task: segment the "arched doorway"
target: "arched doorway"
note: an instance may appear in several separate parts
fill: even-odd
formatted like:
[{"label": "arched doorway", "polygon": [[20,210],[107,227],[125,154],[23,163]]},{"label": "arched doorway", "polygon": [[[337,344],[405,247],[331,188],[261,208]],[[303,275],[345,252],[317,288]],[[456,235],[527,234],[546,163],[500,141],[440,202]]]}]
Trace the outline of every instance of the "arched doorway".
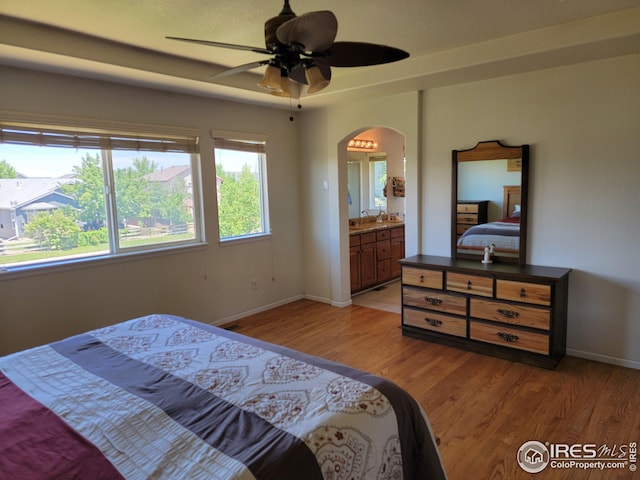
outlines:
[{"label": "arched doorway", "polygon": [[[397,131],[386,127],[370,127],[355,131],[341,142],[342,154],[340,160],[345,165],[341,170],[345,172],[347,192],[346,196],[348,220],[340,222],[349,233],[350,266],[349,271],[351,293],[361,293],[388,283],[398,278],[399,270],[397,254],[399,242],[403,253],[404,251],[404,223],[406,207],[404,190],[406,165],[405,150],[405,136]],[[354,248],[354,242],[358,243],[360,238],[372,239],[372,235],[357,235],[361,227],[366,231],[379,226],[387,227],[393,222],[393,234],[402,238],[394,238],[394,259],[386,259],[374,250],[374,246],[368,243],[365,249]],[[398,267],[393,269],[393,273],[387,271],[391,266]]]}]

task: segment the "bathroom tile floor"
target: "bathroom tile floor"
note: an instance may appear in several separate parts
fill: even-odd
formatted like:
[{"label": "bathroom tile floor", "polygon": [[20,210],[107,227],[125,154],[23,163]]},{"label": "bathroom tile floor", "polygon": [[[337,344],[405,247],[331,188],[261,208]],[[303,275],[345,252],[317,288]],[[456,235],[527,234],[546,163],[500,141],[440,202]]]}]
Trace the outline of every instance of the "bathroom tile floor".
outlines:
[{"label": "bathroom tile floor", "polygon": [[353,305],[365,306],[370,308],[392,312],[401,314],[401,282],[398,280],[393,282],[353,296],[352,301]]}]

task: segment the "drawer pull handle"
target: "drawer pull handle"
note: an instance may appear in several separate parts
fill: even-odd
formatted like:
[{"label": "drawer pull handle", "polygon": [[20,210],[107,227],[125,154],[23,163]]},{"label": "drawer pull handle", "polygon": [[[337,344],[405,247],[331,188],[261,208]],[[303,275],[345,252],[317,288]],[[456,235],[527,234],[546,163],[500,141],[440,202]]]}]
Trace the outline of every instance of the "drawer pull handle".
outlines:
[{"label": "drawer pull handle", "polygon": [[443,322],[440,320],[425,318],[424,320],[430,325],[436,327],[437,327],[441,326]]},{"label": "drawer pull handle", "polygon": [[426,296],[425,299],[425,301],[429,304],[433,306],[440,305],[442,302],[442,300],[438,298]]},{"label": "drawer pull handle", "polygon": [[496,310],[498,313],[507,318],[514,318],[519,316],[519,312],[500,308]]},{"label": "drawer pull handle", "polygon": [[424,275],[421,274],[419,277],[419,279],[420,283],[424,283]]},{"label": "drawer pull handle", "polygon": [[521,288],[519,293],[521,298],[525,298],[526,296],[526,292],[524,288]]},{"label": "drawer pull handle", "polygon": [[510,343],[515,342],[520,339],[517,335],[503,332],[497,332],[497,336],[501,338],[503,340]]},{"label": "drawer pull handle", "polygon": [[472,282],[469,280],[467,283],[467,289],[470,290],[471,290],[472,286]]}]

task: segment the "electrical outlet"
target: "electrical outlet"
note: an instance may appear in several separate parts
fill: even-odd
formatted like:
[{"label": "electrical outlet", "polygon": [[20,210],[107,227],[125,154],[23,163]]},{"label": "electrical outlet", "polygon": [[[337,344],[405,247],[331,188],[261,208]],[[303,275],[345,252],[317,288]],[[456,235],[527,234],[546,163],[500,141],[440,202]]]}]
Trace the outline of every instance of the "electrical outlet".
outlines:
[{"label": "electrical outlet", "polygon": [[258,283],[257,279],[251,279],[250,285],[252,290],[257,290],[258,288]]}]

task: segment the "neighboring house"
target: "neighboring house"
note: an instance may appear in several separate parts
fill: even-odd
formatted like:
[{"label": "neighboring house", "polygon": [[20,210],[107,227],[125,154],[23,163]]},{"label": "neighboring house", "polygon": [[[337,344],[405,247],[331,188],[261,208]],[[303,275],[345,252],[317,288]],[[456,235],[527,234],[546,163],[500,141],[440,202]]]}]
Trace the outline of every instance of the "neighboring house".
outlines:
[{"label": "neighboring house", "polygon": [[161,169],[152,173],[145,175],[145,179],[149,182],[161,183],[165,188],[170,189],[175,183],[178,178],[183,178],[189,192],[190,196],[192,192],[192,184],[191,167],[188,165],[184,166],[173,166]]},{"label": "neighboring house", "polygon": [[66,205],[77,206],[74,200],[60,191],[61,185],[73,183],[75,180],[71,178],[17,178],[13,179],[0,179],[0,239],[5,239],[19,238],[23,236],[23,228],[35,215],[43,211],[52,211]]},{"label": "neighboring house", "polygon": [[188,197],[184,202],[184,206],[189,209],[189,214],[193,217],[193,187],[191,169],[189,165],[178,165],[164,168],[144,176],[145,180],[150,183],[156,183],[161,184],[166,190],[171,190],[178,178],[182,178],[187,188]]}]

